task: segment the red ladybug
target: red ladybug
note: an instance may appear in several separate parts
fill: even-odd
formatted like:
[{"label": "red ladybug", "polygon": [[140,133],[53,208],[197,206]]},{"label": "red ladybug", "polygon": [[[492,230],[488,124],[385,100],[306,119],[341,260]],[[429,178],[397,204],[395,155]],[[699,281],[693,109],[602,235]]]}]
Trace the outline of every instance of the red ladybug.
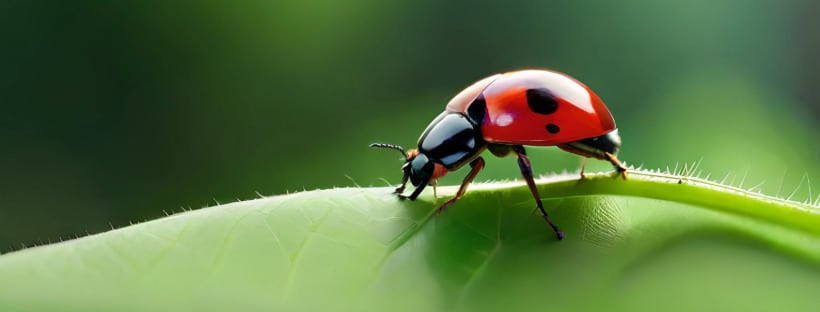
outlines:
[{"label": "red ladybug", "polygon": [[[369,146],[394,149],[401,152],[407,160],[401,168],[404,174],[400,185],[395,191],[400,198],[414,200],[428,184],[435,187],[437,179],[468,164],[472,169],[464,179],[455,197],[439,206],[439,212],[462,197],[485,163],[480,154],[487,148],[496,156],[502,157],[512,153],[516,154],[521,172],[545,220],[560,240],[564,235],[552,222],[545,211],[533,179],[533,171],[523,145],[538,146],[557,146],[563,150],[583,156],[609,161],[625,180],[626,169],[615,156],[620,148],[621,142],[613,117],[600,98],[584,84],[562,73],[545,70],[522,70],[492,76],[482,79],[463,90],[448,103],[445,110],[430,123],[419,139],[418,148],[406,152],[402,147],[390,144],[374,143]],[[408,179],[416,188],[409,196],[402,194]]]}]

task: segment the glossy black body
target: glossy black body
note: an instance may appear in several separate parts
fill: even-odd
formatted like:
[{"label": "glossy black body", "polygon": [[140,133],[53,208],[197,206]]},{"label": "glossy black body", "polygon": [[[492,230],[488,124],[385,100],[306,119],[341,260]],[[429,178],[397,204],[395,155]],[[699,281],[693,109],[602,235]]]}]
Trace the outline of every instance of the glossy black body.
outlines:
[{"label": "glossy black body", "polygon": [[473,160],[486,148],[487,142],[483,140],[480,131],[480,125],[462,113],[444,112],[431,122],[419,139],[418,148],[420,154],[424,154],[431,161],[442,164],[450,171],[454,171]]}]

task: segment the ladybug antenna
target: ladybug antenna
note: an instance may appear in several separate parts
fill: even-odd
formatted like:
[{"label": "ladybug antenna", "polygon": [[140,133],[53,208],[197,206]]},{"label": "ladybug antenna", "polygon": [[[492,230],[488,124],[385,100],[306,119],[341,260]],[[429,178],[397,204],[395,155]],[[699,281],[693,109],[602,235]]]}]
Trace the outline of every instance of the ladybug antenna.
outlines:
[{"label": "ladybug antenna", "polygon": [[408,159],[409,161],[406,151],[400,146],[392,144],[380,143],[373,143],[368,146],[370,147],[375,147],[393,149],[399,151],[407,162]]}]

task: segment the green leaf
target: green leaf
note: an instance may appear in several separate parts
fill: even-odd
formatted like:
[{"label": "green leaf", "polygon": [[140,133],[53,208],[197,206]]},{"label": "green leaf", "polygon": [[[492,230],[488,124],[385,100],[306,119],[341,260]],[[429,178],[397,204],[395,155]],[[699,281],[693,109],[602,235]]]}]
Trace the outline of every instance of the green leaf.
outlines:
[{"label": "green leaf", "polygon": [[[815,310],[820,279],[820,211],[814,206],[772,198],[694,178],[633,171],[626,182],[606,174],[595,174],[582,181],[566,176],[543,178],[538,183],[549,214],[568,236],[558,242],[537,212],[529,192],[521,182],[474,184],[464,198],[439,215],[434,213],[438,201],[429,194],[416,201],[399,201],[389,188],[352,188],[312,191],[240,202],[180,213],[156,220],[64,242],[22,250],[0,256],[0,311],[189,311],[324,310],[373,311],[580,310]],[[454,187],[439,188],[439,194],[452,195]]]}]

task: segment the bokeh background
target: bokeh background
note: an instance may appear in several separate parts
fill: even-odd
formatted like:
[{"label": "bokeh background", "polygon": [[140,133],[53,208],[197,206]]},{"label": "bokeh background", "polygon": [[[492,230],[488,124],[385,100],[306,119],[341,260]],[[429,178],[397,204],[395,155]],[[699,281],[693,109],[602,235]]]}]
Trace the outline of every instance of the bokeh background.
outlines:
[{"label": "bokeh background", "polygon": [[[820,195],[820,94],[817,85],[820,80],[820,21],[816,17],[820,4],[812,0],[580,1],[388,1],[366,0],[328,1],[55,1],[1,0],[0,11],[0,252],[97,232],[178,211],[266,195],[321,188],[396,184],[400,175],[398,154],[366,148],[374,140],[413,147],[421,131],[455,93],[485,75],[521,68],[551,68],[571,74],[594,89],[612,109],[624,141],[621,158],[631,164],[660,169],[701,160],[701,170],[715,179],[802,201]],[[580,159],[551,147],[530,150],[535,169],[541,173],[579,170]],[[488,158],[488,168],[477,180],[518,178],[515,160]],[[466,171],[449,176],[442,183],[458,183]],[[592,169],[609,170],[607,164],[595,163]]]}]

